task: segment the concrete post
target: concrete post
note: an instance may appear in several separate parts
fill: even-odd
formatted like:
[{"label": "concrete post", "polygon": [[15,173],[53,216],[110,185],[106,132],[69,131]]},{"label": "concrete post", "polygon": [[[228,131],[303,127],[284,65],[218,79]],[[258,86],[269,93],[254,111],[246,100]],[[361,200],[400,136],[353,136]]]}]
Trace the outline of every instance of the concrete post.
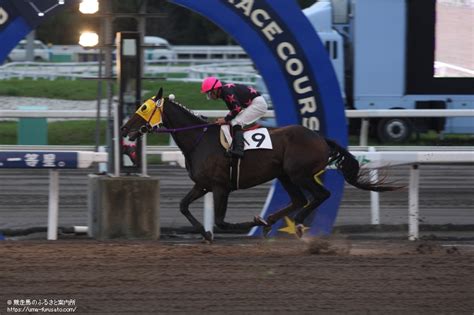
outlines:
[{"label": "concrete post", "polygon": [[89,192],[88,197],[89,219],[89,236],[98,239],[114,239],[118,238],[125,239],[159,239],[160,233],[159,206],[159,180],[155,178],[127,176],[128,177],[114,177],[95,175],[89,175]]}]

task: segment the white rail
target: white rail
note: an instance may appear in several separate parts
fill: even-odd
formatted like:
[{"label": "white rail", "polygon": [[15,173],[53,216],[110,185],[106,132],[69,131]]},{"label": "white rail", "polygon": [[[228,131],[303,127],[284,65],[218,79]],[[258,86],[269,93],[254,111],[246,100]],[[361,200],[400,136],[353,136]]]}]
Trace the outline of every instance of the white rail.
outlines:
[{"label": "white rail", "polygon": [[[190,58],[198,58],[203,61],[215,58],[224,59],[232,59],[236,57],[248,57],[243,48],[237,45],[173,45],[171,49],[178,57],[181,60],[186,60]],[[72,61],[78,59],[77,55],[82,54],[99,55],[99,49],[85,49],[79,45],[54,45],[51,50],[53,55],[69,55]]]},{"label": "white rail", "polygon": [[[40,62],[12,62],[0,66],[0,80],[13,79],[11,78],[21,79],[30,78],[35,79],[44,79],[53,80],[57,78],[63,78],[73,80],[81,78],[94,78],[98,76],[99,62],[66,62],[62,63]],[[202,59],[191,58],[187,59],[153,60],[145,60],[145,76],[155,76],[166,77],[172,73],[190,73],[190,65],[211,64],[211,66],[229,62],[225,59]],[[248,59],[232,59],[233,62],[239,64],[243,63],[252,64]],[[188,79],[173,78],[174,81],[187,81]],[[256,76],[255,70],[254,73],[248,73],[249,76]]]},{"label": "white rail", "polygon": [[[391,152],[375,152],[375,149],[368,152],[351,152],[357,156],[362,156],[364,160],[369,160],[365,167],[381,167],[388,162],[392,165],[411,164],[409,184],[409,191],[408,220],[409,232],[408,234],[409,240],[417,240],[419,237],[419,190],[420,164],[446,164],[467,163],[474,164],[474,147],[467,151],[452,151],[448,150],[443,152],[435,151],[411,152],[401,152],[397,151]],[[377,217],[380,215],[372,208],[373,215]],[[379,208],[376,204],[375,207]]]},{"label": "white rail", "polygon": [[218,77],[225,81],[232,81],[241,82],[247,84],[255,84],[257,80],[261,79],[261,77],[256,71],[253,64],[249,59],[245,61],[241,61],[223,62],[211,64],[205,64],[193,66],[189,68],[188,77],[193,79],[197,78],[201,79],[205,77],[213,75]]},{"label": "white rail", "polygon": [[[0,149],[0,168],[16,168],[39,169],[49,169],[49,183],[48,206],[48,217],[47,240],[57,240],[59,207],[59,172],[62,167],[70,168],[88,168],[94,163],[103,163],[107,162],[107,153],[82,151],[70,151],[34,150],[30,149],[20,150],[8,150]],[[66,166],[71,164],[75,166]]]},{"label": "white rail", "polygon": [[449,117],[470,116],[474,116],[474,109],[409,109],[388,109],[384,110],[346,110],[346,116],[350,118],[370,118],[393,117],[413,117]]},{"label": "white rail", "polygon": [[42,78],[51,80],[62,77],[69,79],[72,79],[97,76],[98,70],[98,62],[83,62],[79,63],[75,62],[60,63],[38,62],[12,62],[0,66],[0,80],[15,78],[22,79],[27,78],[38,79]]},{"label": "white rail", "polygon": [[[66,118],[70,119],[85,118],[96,118],[97,112],[96,110],[0,110],[0,119],[5,118]],[[101,117],[106,117],[108,111],[100,111]]]},{"label": "white rail", "polygon": [[204,45],[198,46],[174,45],[173,49],[179,57],[204,57],[208,59],[219,57],[226,59],[230,59],[234,57],[246,57],[247,53],[239,46],[226,46]]}]

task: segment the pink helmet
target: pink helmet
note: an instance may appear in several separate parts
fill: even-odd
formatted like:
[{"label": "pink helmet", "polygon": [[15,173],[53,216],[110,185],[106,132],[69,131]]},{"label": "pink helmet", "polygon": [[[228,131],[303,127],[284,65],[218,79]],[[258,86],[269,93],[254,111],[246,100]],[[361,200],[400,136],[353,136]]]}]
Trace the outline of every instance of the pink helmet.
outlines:
[{"label": "pink helmet", "polygon": [[222,87],[222,83],[215,77],[211,77],[213,76],[209,77],[208,77],[203,80],[201,88],[201,93],[206,93],[212,90]]}]

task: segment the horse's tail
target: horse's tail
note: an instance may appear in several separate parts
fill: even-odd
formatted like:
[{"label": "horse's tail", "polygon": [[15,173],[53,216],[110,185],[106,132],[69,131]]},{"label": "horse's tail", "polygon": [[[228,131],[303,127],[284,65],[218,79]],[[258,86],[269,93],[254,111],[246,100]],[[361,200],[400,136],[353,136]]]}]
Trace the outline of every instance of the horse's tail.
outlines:
[{"label": "horse's tail", "polygon": [[378,180],[371,180],[369,170],[363,169],[361,170],[359,163],[355,157],[347,150],[332,140],[325,139],[331,150],[329,164],[333,163],[339,171],[341,171],[346,181],[355,187],[360,189],[380,192],[397,190],[403,187],[385,185],[385,177],[383,176]]}]

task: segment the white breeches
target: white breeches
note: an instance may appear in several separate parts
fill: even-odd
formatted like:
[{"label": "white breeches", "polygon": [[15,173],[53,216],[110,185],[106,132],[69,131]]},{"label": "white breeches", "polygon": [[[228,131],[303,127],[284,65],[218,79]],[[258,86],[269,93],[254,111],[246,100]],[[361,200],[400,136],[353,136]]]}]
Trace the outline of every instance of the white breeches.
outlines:
[{"label": "white breeches", "polygon": [[255,122],[263,116],[267,112],[268,106],[265,100],[262,96],[257,96],[259,97],[254,98],[251,104],[246,108],[241,111],[235,118],[230,121],[232,126],[238,125],[242,126],[251,124]]}]

